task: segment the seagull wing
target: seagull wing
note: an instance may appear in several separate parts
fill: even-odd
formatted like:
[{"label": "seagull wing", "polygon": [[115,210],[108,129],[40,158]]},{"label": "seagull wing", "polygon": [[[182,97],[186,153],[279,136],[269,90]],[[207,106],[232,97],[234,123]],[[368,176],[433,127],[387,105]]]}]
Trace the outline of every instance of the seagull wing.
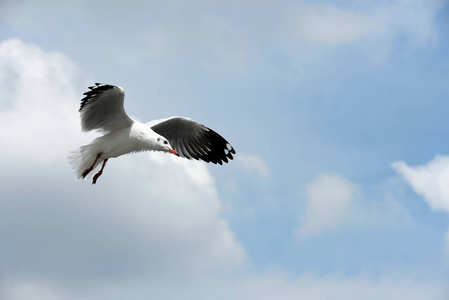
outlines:
[{"label": "seagull wing", "polygon": [[227,163],[229,159],[233,159],[232,154],[236,153],[233,147],[220,135],[211,129],[193,120],[183,117],[172,117],[167,119],[159,120],[148,123],[152,130],[166,138],[174,149],[182,156],[188,158],[200,159],[206,162],[218,163],[221,165],[223,161]]},{"label": "seagull wing", "polygon": [[129,126],[133,121],[126,113],[124,107],[124,91],[121,87],[110,85],[97,83],[93,86],[89,87],[90,91],[84,93],[85,97],[81,101],[80,109],[79,110],[80,114],[82,131],[89,131],[97,129],[101,131],[108,132]]}]

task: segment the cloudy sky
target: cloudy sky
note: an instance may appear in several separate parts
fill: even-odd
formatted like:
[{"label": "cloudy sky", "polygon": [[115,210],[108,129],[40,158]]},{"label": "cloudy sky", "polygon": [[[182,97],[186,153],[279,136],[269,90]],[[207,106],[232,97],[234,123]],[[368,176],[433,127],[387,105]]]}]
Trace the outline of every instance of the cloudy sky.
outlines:
[{"label": "cloudy sky", "polygon": [[[1,130],[0,167],[3,172],[0,189],[0,298],[5,300],[202,299],[306,299],[311,300],[350,299],[449,299],[449,2],[441,0],[339,1],[95,1],[5,1],[0,2],[0,104]],[[67,161],[68,151],[89,142],[99,134],[80,132],[78,109],[82,94],[94,81],[119,85],[126,90],[125,106],[129,115],[143,122],[175,115],[188,116],[221,133],[237,149],[235,160],[223,167],[184,159],[161,153],[141,153],[110,160],[97,185],[75,180]]]}]

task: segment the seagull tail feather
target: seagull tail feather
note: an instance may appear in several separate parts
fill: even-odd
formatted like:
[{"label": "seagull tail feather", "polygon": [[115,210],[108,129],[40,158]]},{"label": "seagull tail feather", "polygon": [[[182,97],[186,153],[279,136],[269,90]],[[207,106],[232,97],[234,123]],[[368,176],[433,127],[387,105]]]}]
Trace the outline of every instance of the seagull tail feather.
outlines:
[{"label": "seagull tail feather", "polygon": [[[82,176],[85,170],[89,168],[95,160],[97,154],[92,150],[92,144],[90,145],[81,146],[80,148],[69,151],[68,161],[77,179],[83,179]],[[91,177],[95,173],[95,169],[101,164],[98,161],[94,168],[85,178],[86,179]]]}]

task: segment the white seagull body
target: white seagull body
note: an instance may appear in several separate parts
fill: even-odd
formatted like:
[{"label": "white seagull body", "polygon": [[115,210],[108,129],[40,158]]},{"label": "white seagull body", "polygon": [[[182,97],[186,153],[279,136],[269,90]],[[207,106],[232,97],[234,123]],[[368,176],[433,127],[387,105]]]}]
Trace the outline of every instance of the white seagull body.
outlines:
[{"label": "white seagull body", "polygon": [[95,86],[89,87],[90,91],[84,93],[85,97],[81,100],[80,113],[82,131],[98,130],[106,133],[102,136],[97,138],[88,145],[83,146],[70,153],[69,162],[76,175],[77,179],[85,178],[97,167],[102,164],[101,169],[94,175],[92,184],[95,184],[98,178],[102,173],[109,158],[115,158],[124,154],[145,151],[156,151],[169,152],[181,157],[199,159],[208,162],[221,164],[233,158],[235,151],[227,141],[216,132],[197,122],[184,117],[173,117],[144,124],[133,120],[126,114],[124,107],[124,89],[117,86],[96,83]]}]

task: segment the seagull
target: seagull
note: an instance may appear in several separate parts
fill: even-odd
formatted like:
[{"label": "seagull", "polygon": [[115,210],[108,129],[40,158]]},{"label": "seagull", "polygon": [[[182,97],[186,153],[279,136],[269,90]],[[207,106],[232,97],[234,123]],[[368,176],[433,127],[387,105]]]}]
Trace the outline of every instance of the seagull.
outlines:
[{"label": "seagull", "polygon": [[116,158],[124,154],[145,151],[160,151],[174,154],[179,157],[194,159],[221,165],[233,159],[232,154],[236,153],[233,147],[220,135],[211,129],[195,121],[185,117],[171,117],[164,119],[152,121],[146,124],[135,121],[126,114],[124,107],[124,89],[118,86],[97,83],[89,87],[89,91],[85,92],[79,109],[81,122],[81,129],[85,132],[96,130],[105,134],[93,140],[90,144],[82,146],[76,150],[72,150],[68,158],[77,179],[84,179],[101,164],[101,168],[93,177],[93,185],[102,174],[109,158]]}]

